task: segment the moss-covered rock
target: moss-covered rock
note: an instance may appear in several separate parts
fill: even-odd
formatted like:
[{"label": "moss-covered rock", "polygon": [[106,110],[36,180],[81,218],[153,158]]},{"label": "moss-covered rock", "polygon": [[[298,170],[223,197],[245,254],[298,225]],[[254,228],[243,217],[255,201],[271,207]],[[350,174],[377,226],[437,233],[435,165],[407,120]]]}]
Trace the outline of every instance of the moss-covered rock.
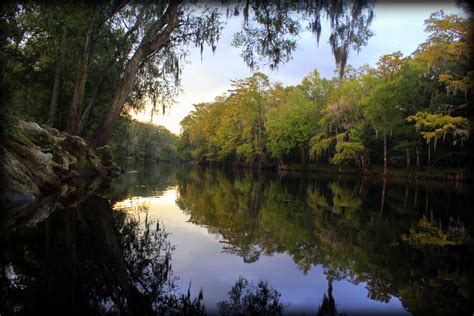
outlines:
[{"label": "moss-covered rock", "polygon": [[36,199],[45,192],[60,190],[64,182],[75,182],[80,177],[94,178],[116,176],[122,173],[121,168],[113,162],[110,150],[106,145],[94,151],[80,136],[73,136],[50,127],[42,126],[32,122],[25,122],[10,117],[2,122],[1,131],[4,144],[0,147],[1,157],[0,204],[4,205],[15,204]]}]

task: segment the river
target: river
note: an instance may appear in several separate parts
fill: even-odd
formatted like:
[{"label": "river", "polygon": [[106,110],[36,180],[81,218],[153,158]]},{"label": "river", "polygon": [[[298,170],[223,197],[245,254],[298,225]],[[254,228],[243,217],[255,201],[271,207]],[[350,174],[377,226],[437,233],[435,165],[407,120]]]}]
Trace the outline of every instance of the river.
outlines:
[{"label": "river", "polygon": [[350,315],[365,314],[460,314],[472,312],[473,278],[473,204],[472,187],[468,184],[450,184],[399,179],[364,178],[329,174],[228,169],[201,166],[145,163],[126,164],[127,172],[93,194],[80,194],[71,200],[52,199],[36,206],[42,215],[10,221],[1,231],[1,315],[15,312],[28,314],[53,309],[68,311],[72,314],[119,312],[147,313],[146,305],[156,312],[162,304],[173,304],[163,299],[163,293],[186,293],[189,287],[191,298],[198,296],[201,289],[206,313],[217,312],[217,304],[229,297],[228,293],[240,276],[255,285],[261,280],[280,293],[285,312],[316,314],[325,300],[334,312]]}]

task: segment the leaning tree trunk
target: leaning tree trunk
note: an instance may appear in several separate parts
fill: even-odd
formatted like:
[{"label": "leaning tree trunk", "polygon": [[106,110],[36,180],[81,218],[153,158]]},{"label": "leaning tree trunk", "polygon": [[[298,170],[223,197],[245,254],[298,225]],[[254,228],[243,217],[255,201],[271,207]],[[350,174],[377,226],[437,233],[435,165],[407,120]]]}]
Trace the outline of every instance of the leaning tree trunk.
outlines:
[{"label": "leaning tree trunk", "polygon": [[99,147],[105,145],[112,134],[115,122],[118,120],[127,99],[134,86],[137,74],[142,63],[148,56],[162,49],[168,44],[171,34],[176,27],[178,27],[177,8],[181,1],[171,1],[165,13],[147,32],[137,49],[128,63],[121,78],[118,86],[114,94],[110,108],[103,121],[100,128],[97,131],[95,137],[88,141],[92,147]]},{"label": "leaning tree trunk", "polygon": [[[117,49],[114,54],[104,68],[102,69],[100,78],[98,84],[96,84],[90,100],[88,105],[83,112],[81,116],[77,133],[78,135],[82,136],[83,133],[89,119],[90,114],[94,106],[97,99],[98,94],[101,89],[106,76],[109,70],[117,61],[121,55],[127,56],[132,48],[132,44],[129,44],[125,50],[121,50]],[[128,40],[131,35],[137,31],[140,23],[142,22],[143,12],[141,12],[135,23],[126,33],[123,38],[123,42],[124,41]],[[109,16],[111,16],[121,8],[119,7],[114,9],[110,12]]]},{"label": "leaning tree trunk", "polygon": [[66,130],[72,134],[77,134],[79,129],[80,118],[82,110],[82,106],[84,98],[85,92],[85,88],[87,80],[89,64],[90,58],[92,53],[93,39],[92,37],[97,16],[95,9],[90,22],[88,28],[82,54],[80,70],[75,86],[74,92],[71,104],[69,116]]}]

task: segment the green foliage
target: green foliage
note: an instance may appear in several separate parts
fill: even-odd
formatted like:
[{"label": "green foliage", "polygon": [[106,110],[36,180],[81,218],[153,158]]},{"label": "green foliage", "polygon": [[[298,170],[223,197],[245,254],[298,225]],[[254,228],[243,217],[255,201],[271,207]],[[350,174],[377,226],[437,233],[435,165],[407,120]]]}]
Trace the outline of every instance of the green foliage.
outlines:
[{"label": "green foliage", "polygon": [[[416,155],[417,168],[430,165],[430,147],[423,146],[417,128],[429,146],[432,141],[435,147],[439,138],[452,135],[453,141],[438,151],[436,159],[449,166],[461,166],[474,160],[464,144],[468,139],[472,114],[466,102],[470,90],[459,84],[454,91],[456,73],[463,74],[464,82],[470,82],[472,75],[465,50],[470,47],[466,38],[469,19],[436,13],[426,20],[427,31],[431,33],[427,42],[421,44],[415,53],[407,57],[398,52],[380,56],[375,69],[365,65],[357,69],[348,66],[342,78],[325,79],[320,77],[317,69],[310,73],[296,86],[285,87],[278,83],[272,84],[261,73],[239,81],[233,81],[233,87],[227,94],[204,106],[198,105],[193,113],[183,120],[180,153],[182,157],[203,161],[261,163],[284,166],[286,162],[305,162],[306,158],[335,164],[356,163],[364,173],[369,172],[371,162],[384,163],[384,173],[391,164],[401,167],[405,162],[408,171]],[[265,78],[265,89],[257,89],[257,81]],[[454,149],[450,144],[461,145]],[[428,160],[421,159],[427,153]],[[409,122],[416,122],[415,127]]]},{"label": "green foliage", "polygon": [[444,87],[448,97],[449,102],[440,98],[436,100],[436,105],[441,107],[441,102],[451,108],[456,105],[450,102],[456,102],[457,97],[464,97],[464,101],[468,99],[474,89],[474,84],[471,60],[472,46],[472,16],[466,19],[456,15],[446,15],[442,10],[434,13],[425,21],[426,31],[430,33],[427,41],[420,46],[418,54],[419,63],[426,65],[428,70],[426,76],[433,76]]},{"label": "green foliage", "polygon": [[336,154],[331,158],[330,162],[333,164],[340,164],[346,161],[353,161],[358,159],[362,153],[366,150],[363,144],[358,142],[339,142],[336,146]]},{"label": "green foliage", "polygon": [[268,111],[265,124],[266,132],[266,147],[273,157],[279,157],[290,152],[295,147],[305,146],[317,128],[314,123],[318,118],[318,110],[316,104],[309,99],[302,91],[302,87],[298,87],[293,89],[288,88],[286,91],[285,99],[278,103]]},{"label": "green foliage", "polygon": [[463,145],[463,144],[469,136],[470,124],[469,120],[463,117],[453,117],[449,115],[435,114],[424,112],[419,112],[415,115],[410,116],[405,119],[409,122],[415,122],[416,129],[419,131],[428,144],[434,141],[434,147],[436,150],[437,140],[442,137],[444,142],[447,135],[452,134],[452,143],[455,145]]},{"label": "green foliage", "polygon": [[251,77],[241,80],[232,81],[232,88],[229,92],[229,96],[218,97],[215,102],[195,105],[196,109],[181,122],[182,130],[182,135],[180,139],[180,156],[184,158],[189,157],[196,160],[217,161],[224,161],[228,159],[235,159],[250,163],[265,161],[266,157],[264,150],[265,116],[269,107],[266,101],[268,97],[269,86],[268,77],[260,73],[256,73]]},{"label": "green foliage", "polygon": [[[154,112],[163,111],[173,104],[173,100],[179,91],[181,71],[191,46],[200,47],[201,53],[207,44],[214,52],[225,22],[222,7],[227,9],[227,19],[243,11],[244,28],[234,36],[233,45],[242,48],[242,58],[252,70],[262,60],[268,61],[271,69],[290,60],[297,43],[296,38],[303,29],[311,30],[318,38],[321,33],[321,14],[325,13],[331,20],[331,43],[336,61],[342,75],[350,49],[360,49],[372,34],[369,29],[373,15],[373,4],[369,2],[344,3],[338,6],[312,1],[281,3],[277,5],[270,2],[252,1],[245,3],[226,2],[221,5],[190,2],[142,2],[114,1],[103,3],[38,3],[27,0],[1,6],[0,15],[0,68],[2,75],[0,83],[2,111],[30,120],[49,124],[59,129],[86,137],[93,146],[103,146],[111,136],[121,114],[148,106]],[[261,162],[266,159],[263,143],[263,105],[256,99],[245,103],[250,116],[240,142],[253,142],[252,152],[241,149],[239,158],[247,162]],[[205,153],[201,150],[194,152],[201,159],[220,159],[235,154],[235,146],[211,142],[212,151]],[[216,147],[224,150],[215,152]]]},{"label": "green foliage", "polygon": [[158,126],[148,123],[144,123],[124,117],[122,117],[118,128],[109,142],[112,150],[115,157],[119,158],[132,157],[138,159],[170,161],[175,161],[177,158],[177,143],[178,137],[162,126]]},{"label": "green foliage", "polygon": [[[474,80],[470,54],[473,45],[470,41],[472,18],[434,12],[425,22],[428,39],[409,57],[397,52],[381,56],[374,69],[366,65],[356,69],[346,64],[350,48],[360,49],[371,35],[372,3],[363,1],[353,4],[344,2],[337,6],[311,1],[281,3],[277,4],[250,1],[247,5],[235,4],[236,13],[243,8],[245,28],[234,37],[234,45],[242,48],[242,56],[250,67],[257,67],[262,58],[273,68],[290,59],[296,45],[296,37],[305,27],[319,37],[321,30],[321,14],[325,11],[331,22],[330,42],[340,74],[332,79],[321,78],[317,70],[312,71],[297,86],[291,87],[270,83],[267,76],[257,72],[248,78],[232,81],[232,88],[213,102],[197,105],[195,110],[183,120],[181,138],[176,146],[165,131],[153,132],[153,128],[138,127],[126,118],[130,110],[151,106],[154,112],[167,109],[179,89],[181,71],[189,43],[203,49],[208,44],[214,51],[224,19],[213,4],[201,11],[193,11],[195,3],[178,4],[178,23],[174,26],[161,19],[168,6],[164,3],[96,4],[47,4],[30,2],[2,5],[0,24],[2,28],[0,43],[2,111],[24,119],[50,124],[61,130],[68,127],[73,106],[84,70],[85,76],[82,97],[79,101],[80,127],[77,133],[96,144],[102,130],[106,139],[115,125],[112,147],[118,153],[155,159],[159,147],[161,159],[173,159],[177,150],[181,159],[206,162],[243,163],[250,165],[270,165],[305,162],[310,158],[321,161],[339,163],[362,159],[361,168],[366,170],[369,161],[396,163],[402,150],[425,157],[433,141],[437,150],[435,159],[448,166],[461,166],[474,160],[467,146],[452,148],[451,144],[462,145],[467,141],[473,115],[470,103]],[[419,129],[428,146],[422,144],[420,137],[406,119],[418,112],[467,119],[463,121],[433,122]],[[149,35],[161,22],[170,27],[171,36],[165,45],[155,51],[144,49],[157,43]],[[146,56],[136,61],[139,67],[127,77],[123,74],[140,46]],[[453,135],[453,142],[437,146],[437,139]],[[356,150],[353,144],[360,144],[366,151]],[[85,44],[91,40],[88,50]]]}]

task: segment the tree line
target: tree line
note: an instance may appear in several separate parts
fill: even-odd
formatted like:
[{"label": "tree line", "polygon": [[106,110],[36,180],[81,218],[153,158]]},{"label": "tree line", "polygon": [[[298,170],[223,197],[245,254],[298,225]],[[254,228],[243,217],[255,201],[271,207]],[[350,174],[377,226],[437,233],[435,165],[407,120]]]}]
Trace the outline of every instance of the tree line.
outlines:
[{"label": "tree line", "polygon": [[176,161],[178,157],[176,144],[177,146],[178,137],[163,126],[158,126],[151,123],[147,123],[134,120],[126,116],[121,116],[117,124],[117,128],[108,143],[111,149],[114,158],[118,159],[129,158],[157,161]]},{"label": "tree line", "polygon": [[50,125],[60,130],[84,137],[92,147],[105,145],[116,130],[120,116],[131,110],[151,105],[155,113],[170,106],[179,88],[181,71],[191,47],[215,49],[226,20],[230,18],[242,17],[243,29],[235,35],[233,45],[241,49],[243,61],[251,68],[263,63],[273,68],[289,60],[296,47],[298,34],[303,30],[311,30],[318,39],[322,29],[321,16],[325,14],[330,23],[330,41],[337,64],[342,75],[350,49],[359,50],[372,34],[369,29],[373,16],[373,2],[364,0],[352,2],[300,1],[223,1],[219,4],[193,1],[143,1],[111,0],[98,4],[83,2],[72,3],[21,1],[2,5],[0,12],[0,65],[1,73],[0,84],[2,112]]},{"label": "tree line", "polygon": [[473,159],[472,142],[469,138],[473,118],[472,97],[474,78],[471,61],[472,42],[470,42],[472,18],[445,14],[439,10],[424,21],[429,37],[408,57],[397,51],[380,57],[375,67],[363,66],[356,69],[348,65],[342,77],[336,76],[331,79],[322,78],[316,69],[295,86],[284,86],[280,83],[271,83],[266,75],[256,71],[250,78],[232,81],[231,87],[225,95],[216,97],[215,101],[195,105],[195,109],[181,123],[182,130],[178,148],[181,158],[204,162],[237,163],[262,166],[277,165],[283,169],[290,163],[306,163],[311,160],[335,164],[356,164],[362,173],[369,173],[372,164],[384,164],[384,174],[388,173],[389,164],[405,166],[407,170],[437,167],[465,167]]}]

